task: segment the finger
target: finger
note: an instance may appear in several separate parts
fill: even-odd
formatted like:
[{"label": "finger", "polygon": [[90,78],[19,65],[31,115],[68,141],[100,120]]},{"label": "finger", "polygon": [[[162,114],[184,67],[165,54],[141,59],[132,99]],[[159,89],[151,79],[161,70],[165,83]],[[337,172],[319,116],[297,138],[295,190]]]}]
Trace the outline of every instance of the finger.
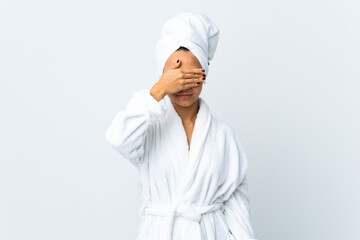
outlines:
[{"label": "finger", "polygon": [[185,85],[185,89],[193,88],[198,87],[201,85],[198,81],[197,83],[190,83]]},{"label": "finger", "polygon": [[172,68],[175,69],[179,67],[180,65],[180,61],[181,63],[180,59],[176,59],[178,60],[173,64]]},{"label": "finger", "polygon": [[201,76],[201,78],[191,78],[183,80],[183,83],[186,84],[190,84],[194,83],[196,84],[197,82],[201,83],[205,81],[205,78],[204,80]]},{"label": "finger", "polygon": [[203,73],[201,74],[205,73],[205,70],[203,71],[202,72],[203,68],[185,68],[181,70],[184,72],[182,73]]},{"label": "finger", "polygon": [[183,73],[183,77],[181,77],[185,79],[194,78],[201,78],[206,76],[205,74],[201,73]]}]

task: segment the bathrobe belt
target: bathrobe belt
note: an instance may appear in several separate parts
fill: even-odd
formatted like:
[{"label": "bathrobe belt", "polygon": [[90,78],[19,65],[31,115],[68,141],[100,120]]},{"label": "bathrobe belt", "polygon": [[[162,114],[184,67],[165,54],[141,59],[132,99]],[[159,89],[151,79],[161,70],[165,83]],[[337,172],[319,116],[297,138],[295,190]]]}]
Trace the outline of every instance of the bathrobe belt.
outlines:
[{"label": "bathrobe belt", "polygon": [[198,222],[199,223],[201,219],[202,214],[211,212],[221,208],[223,203],[219,202],[210,205],[202,206],[191,206],[187,205],[181,202],[172,205],[162,206],[163,205],[158,206],[154,205],[148,206],[144,204],[141,206],[140,213],[141,218],[145,218],[149,216],[149,215],[156,216],[168,217],[168,229],[167,229],[169,236],[168,240],[172,240],[173,224],[175,217],[182,217],[192,221]]}]

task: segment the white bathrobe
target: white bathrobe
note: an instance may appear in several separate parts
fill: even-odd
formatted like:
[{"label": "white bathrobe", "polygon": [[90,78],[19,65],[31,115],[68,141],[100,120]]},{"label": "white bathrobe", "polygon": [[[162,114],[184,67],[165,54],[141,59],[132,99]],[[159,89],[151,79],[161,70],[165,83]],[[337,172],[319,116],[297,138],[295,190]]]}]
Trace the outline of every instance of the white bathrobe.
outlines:
[{"label": "white bathrobe", "polygon": [[141,184],[143,204],[140,210],[141,222],[138,228],[137,240],[243,240],[254,239],[250,218],[246,176],[247,158],[242,145],[232,128],[212,115],[205,101],[199,96],[200,106],[193,131],[189,150],[185,130],[180,118],[167,95],[159,102],[152,97],[149,90],[143,89],[134,93],[124,110],[118,112],[106,131],[106,140],[110,145],[138,169]]}]

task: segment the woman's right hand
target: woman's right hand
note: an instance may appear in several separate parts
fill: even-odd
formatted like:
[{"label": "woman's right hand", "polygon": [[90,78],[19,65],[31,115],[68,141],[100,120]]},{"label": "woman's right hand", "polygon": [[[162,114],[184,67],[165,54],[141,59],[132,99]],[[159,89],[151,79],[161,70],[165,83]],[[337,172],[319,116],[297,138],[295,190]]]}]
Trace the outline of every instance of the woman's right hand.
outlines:
[{"label": "woman's right hand", "polygon": [[206,75],[202,72],[202,68],[185,69],[179,68],[181,64],[181,59],[171,67],[163,73],[158,83],[162,87],[165,94],[171,94],[179,92],[183,90],[189,89],[194,87],[198,87],[201,83],[205,81]]}]

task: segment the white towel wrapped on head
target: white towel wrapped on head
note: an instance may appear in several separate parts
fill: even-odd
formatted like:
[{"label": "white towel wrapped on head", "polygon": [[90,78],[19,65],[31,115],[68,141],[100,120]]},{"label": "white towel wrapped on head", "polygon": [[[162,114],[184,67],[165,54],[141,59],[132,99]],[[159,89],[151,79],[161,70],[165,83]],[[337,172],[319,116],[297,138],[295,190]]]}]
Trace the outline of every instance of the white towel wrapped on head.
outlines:
[{"label": "white towel wrapped on head", "polygon": [[220,30],[212,20],[207,16],[201,13],[195,12],[184,12],[177,14],[166,22],[162,28],[161,37],[158,41],[155,48],[155,52],[157,64],[157,72],[160,77],[163,73],[163,69],[168,58],[181,46],[188,48],[195,56],[205,70],[205,74],[208,76],[209,62],[213,59],[217,46]]}]

